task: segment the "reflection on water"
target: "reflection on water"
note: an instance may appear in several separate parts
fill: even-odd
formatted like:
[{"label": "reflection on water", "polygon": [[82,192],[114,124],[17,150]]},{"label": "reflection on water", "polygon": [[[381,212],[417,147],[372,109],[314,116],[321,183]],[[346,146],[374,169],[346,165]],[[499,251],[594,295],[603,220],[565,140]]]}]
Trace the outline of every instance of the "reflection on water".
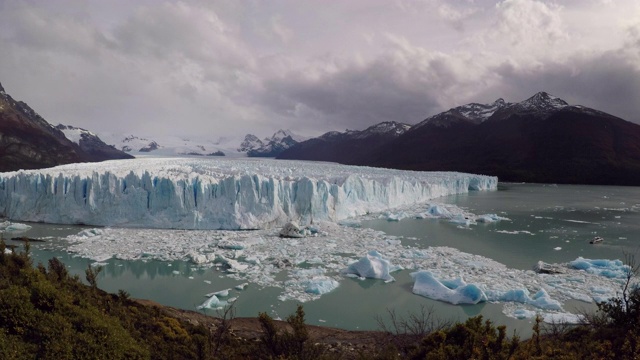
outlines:
[{"label": "reflection on water", "polygon": [[[525,184],[501,184],[498,192],[481,192],[445,197],[439,201],[458,205],[476,214],[496,213],[512,220],[489,224],[480,224],[467,228],[441,220],[425,219],[406,219],[399,222],[390,222],[383,219],[364,221],[362,226],[384,231],[390,235],[403,236],[402,243],[423,246],[447,246],[490,258],[517,269],[530,269],[539,260],[551,263],[561,263],[573,260],[580,256],[587,258],[622,258],[624,251],[637,253],[640,237],[640,187],[549,186]],[[397,281],[389,284],[374,280],[343,279],[339,288],[318,300],[304,304],[308,323],[354,329],[377,329],[376,315],[385,315],[388,309],[394,309],[400,314],[419,311],[421,306],[432,306],[438,316],[459,321],[480,314],[508,327],[525,336],[531,332],[531,321],[510,319],[501,313],[502,305],[486,303],[475,305],[456,306],[434,301],[412,294],[413,283],[408,270],[393,273]],[[105,264],[99,279],[99,286],[108,291],[125,290],[135,297],[146,298],[168,305],[193,310],[205,300],[204,294],[236,286],[242,282],[227,277],[216,268],[201,268],[184,261],[163,262],[157,261],[123,261],[112,259]],[[56,255],[68,266],[70,272],[84,278],[84,272],[90,261],[76,257],[64,251],[65,243],[55,238],[75,233],[87,227],[33,224],[33,228],[23,235],[31,237],[54,236],[45,243],[32,244],[35,262],[45,262]],[[297,304],[292,301],[281,302],[277,298],[282,289],[251,286],[242,291],[232,290],[231,297],[238,297],[236,304],[237,316],[255,316],[262,310],[283,318],[294,311]],[[594,306],[575,301],[567,304],[567,310]],[[605,238],[604,244],[591,245],[587,242],[596,235]]]}]

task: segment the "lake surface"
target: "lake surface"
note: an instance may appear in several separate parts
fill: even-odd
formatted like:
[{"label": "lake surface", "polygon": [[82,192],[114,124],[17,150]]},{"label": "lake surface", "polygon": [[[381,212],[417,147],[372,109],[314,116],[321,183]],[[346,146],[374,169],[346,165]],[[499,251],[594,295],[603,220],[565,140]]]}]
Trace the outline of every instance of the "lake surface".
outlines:
[{"label": "lake surface", "polygon": [[[640,187],[620,187],[518,184],[500,184],[498,192],[476,192],[437,199],[440,203],[453,204],[475,214],[495,213],[511,220],[467,227],[443,220],[406,218],[400,221],[388,221],[384,218],[362,221],[360,226],[380,230],[399,237],[403,244],[421,247],[446,246],[492,259],[514,269],[529,270],[539,260],[549,263],[566,263],[580,256],[593,259],[623,259],[625,253],[637,254],[640,244]],[[456,321],[480,314],[525,336],[531,333],[531,319],[517,320],[503,315],[501,304],[483,303],[476,305],[455,306],[414,295],[411,291],[413,284],[409,269],[393,273],[397,281],[390,283],[374,280],[342,279],[338,288],[316,300],[304,303],[308,323],[352,329],[378,329],[376,316],[385,316],[389,309],[403,315],[418,311],[422,307],[432,307],[438,317]],[[129,261],[109,259],[99,277],[99,286],[108,291],[126,290],[134,297],[151,299],[163,304],[193,310],[205,300],[204,294],[236,286],[242,282],[231,278],[217,268],[201,268],[187,261]],[[88,227],[32,224],[33,228],[23,235],[31,237],[52,237],[46,244],[34,243],[32,247],[35,261],[45,262],[56,255],[69,266],[70,272],[84,276],[84,271],[91,261],[66,252],[63,238]],[[239,296],[235,304],[237,316],[255,316],[260,312],[283,318],[295,311],[297,301],[278,301],[281,289],[250,284]],[[595,305],[577,301],[565,303],[565,310],[593,309]],[[595,236],[604,237],[603,243],[594,246],[588,243]]]}]

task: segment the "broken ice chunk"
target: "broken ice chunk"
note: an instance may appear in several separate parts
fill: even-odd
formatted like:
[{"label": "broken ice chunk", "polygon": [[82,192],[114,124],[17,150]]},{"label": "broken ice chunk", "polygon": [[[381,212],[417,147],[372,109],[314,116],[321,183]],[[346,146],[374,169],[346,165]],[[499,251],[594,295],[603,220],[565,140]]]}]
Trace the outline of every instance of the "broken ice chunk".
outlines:
[{"label": "broken ice chunk", "polygon": [[200,254],[193,252],[192,251],[189,255],[189,257],[194,264],[203,264],[207,262],[208,260],[206,255]]},{"label": "broken ice chunk", "polygon": [[197,307],[198,310],[205,309],[219,309],[229,304],[225,301],[221,301],[217,296],[213,295],[208,299],[204,301],[201,305]]},{"label": "broken ice chunk", "polygon": [[235,286],[235,289],[238,290],[244,290],[247,285],[248,287],[249,283],[245,283]]},{"label": "broken ice chunk", "polygon": [[356,262],[351,264],[348,268],[343,271],[346,274],[354,274],[361,277],[377,279],[381,279],[385,281],[395,281],[395,279],[389,274],[392,266],[388,260],[383,258],[381,254],[374,250],[368,253],[367,255]]},{"label": "broken ice chunk", "polygon": [[229,272],[233,272],[244,271],[249,267],[249,265],[245,264],[242,264],[235,260],[231,259],[229,259],[221,255],[218,255],[216,261],[217,262],[224,264],[227,268],[228,273]]},{"label": "broken ice chunk", "polygon": [[19,223],[11,223],[11,224],[5,227],[5,231],[10,232],[22,232],[27,231],[32,228],[30,225],[23,224]]},{"label": "broken ice chunk", "polygon": [[625,278],[631,269],[628,265],[624,265],[621,260],[610,260],[602,259],[592,260],[579,257],[575,260],[570,262],[569,264],[572,268],[585,271],[588,273],[603,276],[609,278]]},{"label": "broken ice chunk", "polygon": [[291,238],[300,238],[304,237],[304,233],[303,232],[299,227],[297,223],[293,221],[291,221],[284,225],[284,226],[279,233],[280,237]]},{"label": "broken ice chunk", "polygon": [[339,286],[339,283],[335,280],[325,276],[316,276],[311,279],[302,281],[301,284],[304,288],[306,292],[311,294],[322,295],[331,292]]},{"label": "broken ice chunk", "polygon": [[467,284],[461,278],[456,280],[448,281],[444,283],[435,278],[431,272],[423,270],[410,274],[415,280],[413,289],[413,293],[436,300],[447,302],[455,305],[460,304],[475,304],[487,300],[485,293],[477,286],[473,284]]}]

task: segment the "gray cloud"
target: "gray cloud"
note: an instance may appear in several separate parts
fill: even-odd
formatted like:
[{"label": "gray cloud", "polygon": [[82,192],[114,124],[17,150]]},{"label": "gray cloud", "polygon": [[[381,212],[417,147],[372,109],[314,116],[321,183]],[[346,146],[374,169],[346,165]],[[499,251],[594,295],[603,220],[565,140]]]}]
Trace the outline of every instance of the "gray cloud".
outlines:
[{"label": "gray cloud", "polygon": [[564,62],[550,62],[533,69],[517,69],[510,66],[499,66],[494,70],[502,76],[503,80],[493,91],[508,94],[511,100],[518,101],[525,99],[535,92],[543,90],[562,97],[570,103],[583,105],[601,110],[633,122],[640,123],[637,101],[640,97],[640,74],[639,59],[629,56],[626,51],[618,50],[590,57],[582,57],[576,56]]},{"label": "gray cloud", "polygon": [[414,123],[436,113],[467,102],[490,102],[499,97],[518,102],[543,89],[574,103],[595,107],[638,123],[640,44],[640,21],[629,15],[640,11],[634,0],[616,1],[615,6],[602,1],[486,0],[451,2],[440,0],[405,1],[359,0],[337,3],[328,8],[322,0],[302,3],[286,0],[267,3],[249,1],[136,2],[114,1],[106,12],[104,3],[97,0],[58,0],[41,3],[6,1],[0,3],[0,80],[9,93],[27,102],[51,122],[62,122],[100,131],[111,130],[146,134],[165,133],[214,137],[252,132],[265,135],[283,127],[312,136],[329,130],[360,129],[387,120]]}]

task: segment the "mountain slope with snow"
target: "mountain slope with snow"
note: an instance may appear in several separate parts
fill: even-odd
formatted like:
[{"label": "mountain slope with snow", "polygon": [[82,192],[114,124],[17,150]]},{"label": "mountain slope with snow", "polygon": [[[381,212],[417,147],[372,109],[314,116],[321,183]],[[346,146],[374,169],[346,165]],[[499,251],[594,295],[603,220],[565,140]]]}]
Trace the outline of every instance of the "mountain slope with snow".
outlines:
[{"label": "mountain slope with snow", "polygon": [[240,157],[247,156],[236,149],[238,140],[235,138],[220,138],[216,139],[196,138],[188,138],[171,135],[156,137],[117,133],[101,133],[100,136],[107,143],[134,156],[154,156],[163,157],[186,156],[221,156]]},{"label": "mountain slope with snow", "polygon": [[0,85],[0,171],[11,171],[21,169],[31,169],[49,167],[57,165],[78,162],[92,162],[126,157],[126,155],[116,152],[99,152],[85,151],[82,146],[68,139],[63,132],[50,124],[24,102],[14,100]]},{"label": "mountain slope with snow", "polygon": [[94,159],[100,161],[114,159],[130,159],[134,157],[119,150],[112,146],[105,143],[95,134],[85,129],[80,128],[67,125],[59,124],[56,129],[61,130],[69,140],[79,145],[82,150],[88,154]]},{"label": "mountain slope with snow", "polygon": [[640,126],[597,110],[582,106],[571,106],[563,100],[546,93],[541,92],[521,102],[484,105],[489,110],[484,117],[472,112],[465,113],[459,109],[483,108],[472,104],[450,110],[427,119],[393,141],[360,159],[357,165],[363,165],[432,171],[440,170],[473,172],[497,176],[503,181],[548,182],[555,183],[640,185]]},{"label": "mountain slope with snow", "polygon": [[270,137],[261,140],[252,134],[248,134],[242,144],[239,150],[244,149],[249,157],[276,157],[285,150],[297,144],[306,138],[304,138],[293,133],[289,130],[283,130],[279,130]]},{"label": "mountain slope with snow", "polygon": [[15,220],[54,223],[189,229],[251,229],[281,226],[292,219],[303,225],[318,221],[336,221],[370,212],[376,212],[404,205],[424,202],[437,197],[477,190],[495,190],[498,178],[458,173],[428,173],[357,167],[341,165],[254,159],[168,159],[146,158],[126,161],[110,161],[99,164],[72,164],[43,170],[0,173],[0,216]]},{"label": "mountain slope with snow", "polygon": [[371,126],[365,130],[359,131],[348,130],[344,132],[328,132],[317,138],[310,139],[299,143],[282,152],[277,158],[281,159],[313,160],[337,162],[347,164],[355,164],[359,158],[379,147],[400,136],[410,129],[410,125],[394,122],[385,122]]}]

